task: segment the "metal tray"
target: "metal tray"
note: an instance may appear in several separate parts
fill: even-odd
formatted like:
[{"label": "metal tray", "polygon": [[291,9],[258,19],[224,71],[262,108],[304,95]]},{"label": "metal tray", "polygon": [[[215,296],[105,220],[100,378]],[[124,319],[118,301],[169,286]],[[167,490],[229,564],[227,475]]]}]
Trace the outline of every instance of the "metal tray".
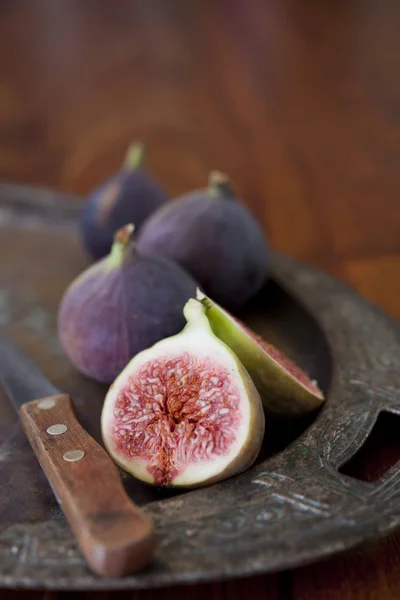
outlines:
[{"label": "metal tray", "polygon": [[[298,361],[320,384],[327,394],[327,403],[319,413],[296,421],[268,421],[263,451],[256,465],[248,472],[217,485],[197,491],[176,494],[151,488],[122,474],[128,492],[154,518],[160,542],[152,567],[137,575],[115,580],[97,578],[88,570],[42,472],[23,435],[17,419],[5,397],[0,395],[0,586],[63,589],[131,589],[200,582],[262,573],[301,565],[391,531],[400,524],[400,467],[399,463],[376,482],[364,482],[341,474],[338,469],[355,454],[368,436],[382,410],[400,414],[400,326],[376,308],[332,278],[274,252],[271,280],[241,317]],[[43,190],[4,185],[0,187],[0,322],[3,330],[31,355],[55,384],[73,396],[81,423],[99,440],[99,415],[105,388],[80,376],[63,356],[56,334],[57,304],[67,284],[89,263],[79,243],[76,221],[79,205],[78,200]]]}]

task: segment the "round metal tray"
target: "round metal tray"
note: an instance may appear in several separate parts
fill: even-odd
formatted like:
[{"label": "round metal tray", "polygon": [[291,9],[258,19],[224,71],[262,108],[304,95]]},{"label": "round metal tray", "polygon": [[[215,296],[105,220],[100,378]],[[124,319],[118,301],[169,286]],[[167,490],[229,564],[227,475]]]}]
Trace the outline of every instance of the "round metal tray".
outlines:
[{"label": "round metal tray", "polygon": [[[250,575],[297,566],[350,547],[365,540],[394,530],[400,523],[400,465],[395,466],[376,482],[364,482],[342,475],[338,469],[352,457],[367,438],[381,411],[400,414],[400,327],[391,318],[332,278],[282,255],[272,253],[272,279],[241,315],[251,326],[292,356],[319,382],[328,398],[320,413],[295,421],[268,421],[264,446],[257,464],[247,472],[218,485],[180,494],[154,489],[123,475],[127,490],[155,521],[159,542],[155,559],[150,568],[136,575],[114,580],[97,578],[87,568],[45,478],[22,433],[17,419],[5,396],[0,397],[0,586],[63,589],[114,589],[145,588]],[[80,376],[66,360],[56,339],[56,307],[66,286],[89,262],[80,246],[76,223],[79,203],[73,198],[38,189],[4,185],[0,187],[0,320],[3,330],[37,362],[52,382],[73,397],[81,423],[99,441],[99,416],[105,388]]]}]

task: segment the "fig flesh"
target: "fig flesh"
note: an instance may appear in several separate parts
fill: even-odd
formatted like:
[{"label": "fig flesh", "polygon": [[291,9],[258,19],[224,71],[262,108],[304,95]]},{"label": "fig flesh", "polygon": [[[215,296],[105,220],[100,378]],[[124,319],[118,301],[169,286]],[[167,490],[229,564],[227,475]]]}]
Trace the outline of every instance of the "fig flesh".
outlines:
[{"label": "fig flesh", "polygon": [[315,409],[324,402],[324,396],[316,382],[311,380],[301,368],[274,346],[252,331],[247,326],[209,298],[197,289],[197,298],[202,304],[206,310],[206,315],[214,334],[232,349],[246,368],[260,393],[265,409],[269,412],[284,416],[299,416]]},{"label": "fig flesh", "polygon": [[223,174],[213,171],[210,176],[208,189],[196,190],[166,204],[159,209],[147,220],[138,236],[138,247],[145,251],[158,253],[175,261],[191,273],[209,295],[225,306],[241,306],[259,290],[267,278],[268,264],[268,251],[261,229],[247,208],[236,199],[228,178]]},{"label": "fig flesh", "polygon": [[145,254],[137,250],[131,238],[134,226],[126,226],[118,231],[110,255],[87,269],[67,289],[62,299],[59,311],[58,325],[59,337],[66,354],[82,373],[100,382],[111,383],[133,356],[163,338],[179,332],[185,321],[181,311],[187,300],[194,295],[196,287],[194,280],[177,265],[160,256]]},{"label": "fig flesh", "polygon": [[143,167],[144,146],[140,143],[134,143],[128,150],[122,169],[102,184],[91,193],[83,210],[81,218],[81,230],[84,244],[88,252],[97,260],[109,254],[112,245],[114,233],[125,224],[133,222],[137,231],[148,216],[169,199],[162,189]]},{"label": "fig flesh", "polygon": [[264,431],[264,415],[260,397],[247,372],[234,353],[212,333],[202,305],[192,297],[183,310],[188,323],[180,334],[161,341],[133,358],[111,387],[106,397],[102,413],[102,433],[104,442],[110,454],[119,466],[142,481],[162,486],[197,487],[218,481],[243,471],[253,463],[259,453]]}]

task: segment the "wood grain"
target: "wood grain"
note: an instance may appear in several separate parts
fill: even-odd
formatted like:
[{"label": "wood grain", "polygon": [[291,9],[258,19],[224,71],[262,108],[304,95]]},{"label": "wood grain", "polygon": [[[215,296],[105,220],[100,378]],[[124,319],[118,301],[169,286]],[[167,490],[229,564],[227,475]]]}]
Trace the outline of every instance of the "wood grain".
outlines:
[{"label": "wood grain", "polygon": [[123,487],[116,467],[106,452],[80,425],[76,419],[69,395],[60,395],[25,403],[20,410],[20,417],[24,431],[48,479],[86,559],[94,572],[102,576],[119,577],[142,569],[150,563],[155,547],[155,536],[151,520],[131,502]]},{"label": "wood grain", "polygon": [[[330,271],[400,318],[399,288],[400,248],[400,107],[400,3],[396,0],[302,0],[169,0],[121,0],[112,3],[102,0],[55,2],[51,0],[2,0],[0,8],[0,178],[47,185],[82,195],[118,167],[129,141],[139,136],[149,143],[149,168],[172,195],[203,184],[211,167],[229,172],[240,194],[262,223],[272,246]],[[369,547],[284,576],[179,591],[180,598],[192,598],[202,592],[215,598],[335,598],[391,600],[400,597],[399,534]],[[135,594],[135,598],[169,598],[171,591]]]}]

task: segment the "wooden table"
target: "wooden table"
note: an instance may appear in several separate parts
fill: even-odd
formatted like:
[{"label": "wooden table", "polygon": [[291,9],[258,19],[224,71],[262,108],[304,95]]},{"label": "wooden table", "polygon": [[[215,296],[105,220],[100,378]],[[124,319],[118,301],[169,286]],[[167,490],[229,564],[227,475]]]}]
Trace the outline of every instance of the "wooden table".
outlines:
[{"label": "wooden table", "polygon": [[[149,144],[148,166],[173,195],[204,184],[209,170],[216,167],[230,174],[240,194],[262,223],[273,247],[310,262],[353,285],[392,314],[400,318],[400,3],[396,0],[117,0],[3,0],[0,5],[0,179],[38,184],[83,194],[118,167],[126,147],[133,138],[143,138]],[[400,533],[352,552],[289,573],[194,588],[125,595],[134,598],[229,598],[385,600],[400,598]],[[15,592],[2,593],[2,598],[15,598]],[[41,592],[24,597],[42,598]]]}]

